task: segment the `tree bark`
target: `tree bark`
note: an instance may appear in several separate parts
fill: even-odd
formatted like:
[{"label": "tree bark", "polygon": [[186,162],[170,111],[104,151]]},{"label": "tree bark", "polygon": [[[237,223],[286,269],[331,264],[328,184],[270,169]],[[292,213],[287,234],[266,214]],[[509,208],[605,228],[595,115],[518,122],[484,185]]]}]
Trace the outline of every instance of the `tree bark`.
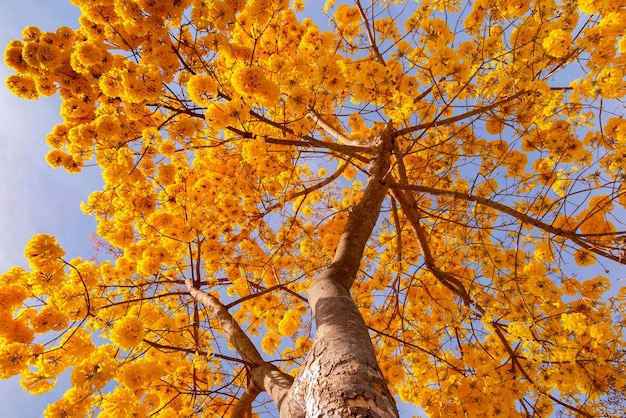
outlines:
[{"label": "tree bark", "polygon": [[370,166],[370,176],[362,199],[353,209],[347,221],[332,263],[327,270],[313,281],[309,289],[308,298],[316,324],[316,339],[294,382],[289,395],[291,399],[280,412],[281,417],[305,416],[309,418],[328,417],[398,417],[397,407],[379,367],[367,328],[358,308],[351,296],[349,290],[356,277],[365,246],[377,221],[381,205],[389,186],[387,178],[392,147],[393,135],[390,129],[386,129],[378,140],[377,152]]}]

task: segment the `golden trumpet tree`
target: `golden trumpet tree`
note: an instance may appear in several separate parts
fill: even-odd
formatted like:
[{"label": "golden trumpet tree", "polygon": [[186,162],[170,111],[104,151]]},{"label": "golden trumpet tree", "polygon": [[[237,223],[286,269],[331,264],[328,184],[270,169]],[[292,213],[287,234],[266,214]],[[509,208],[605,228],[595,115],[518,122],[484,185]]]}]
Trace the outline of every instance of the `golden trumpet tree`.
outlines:
[{"label": "golden trumpet tree", "polygon": [[420,407],[430,416],[616,416],[626,414],[626,349],[623,336],[626,290],[618,289],[614,271],[626,263],[626,121],[624,117],[626,46],[626,3],[606,0],[556,1],[326,1],[321,19],[307,18],[308,10],[300,0],[71,0],[81,11],[80,28],[45,32],[31,26],[5,48],[5,63],[16,72],[5,83],[16,95],[29,99],[60,94],[63,121],[47,135],[49,165],[73,172],[99,167],[104,187],[93,192],[82,208],[98,220],[98,238],[109,252],[101,262],[69,257],[51,235],[35,235],[24,250],[30,268],[14,267],[0,277],[0,378],[21,375],[23,388],[37,395],[51,389],[61,373],[70,373],[71,387],[44,411],[47,417],[197,416],[398,417],[397,400]]}]

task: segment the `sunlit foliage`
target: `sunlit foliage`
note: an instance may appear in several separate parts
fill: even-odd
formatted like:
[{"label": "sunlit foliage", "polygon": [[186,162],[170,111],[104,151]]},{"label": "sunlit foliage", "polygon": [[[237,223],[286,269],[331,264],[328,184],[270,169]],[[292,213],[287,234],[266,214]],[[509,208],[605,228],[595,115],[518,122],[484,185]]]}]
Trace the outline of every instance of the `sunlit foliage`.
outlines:
[{"label": "sunlit foliage", "polygon": [[[331,261],[350,209],[360,200],[368,174],[373,139],[389,124],[396,133],[391,171],[392,185],[351,292],[370,330],[380,366],[394,395],[435,417],[480,416],[617,416],[626,414],[626,350],[624,339],[626,292],[615,279],[618,265],[626,264],[626,122],[622,103],[626,92],[626,4],[621,1],[328,1],[315,19],[305,18],[319,5],[277,0],[71,0],[81,10],[80,27],[46,32],[31,26],[5,48],[5,63],[16,72],[5,81],[12,93],[28,99],[60,94],[62,122],[47,135],[49,165],[73,172],[100,168],[104,184],[82,206],[98,220],[98,238],[106,251],[95,261],[68,258],[52,235],[35,235],[26,248],[29,270],[16,266],[0,276],[0,378],[21,374],[23,388],[36,394],[51,390],[61,372],[70,371],[72,387],[45,411],[47,417],[84,416],[95,410],[103,416],[227,416],[245,386],[247,370],[212,314],[188,296],[185,279],[221,300],[245,332],[274,363],[294,376],[315,336],[306,296],[309,283]],[[256,403],[255,413],[273,411],[274,405]]]}]

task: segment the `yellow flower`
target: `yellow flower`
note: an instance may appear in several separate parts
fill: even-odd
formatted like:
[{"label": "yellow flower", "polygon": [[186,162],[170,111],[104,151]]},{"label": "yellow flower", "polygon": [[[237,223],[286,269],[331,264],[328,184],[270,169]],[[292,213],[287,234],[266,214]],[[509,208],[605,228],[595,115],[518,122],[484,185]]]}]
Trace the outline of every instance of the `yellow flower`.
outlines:
[{"label": "yellow flower", "polygon": [[75,39],[75,35],[73,30],[70,27],[64,26],[59,28],[55,31],[54,44],[63,49],[69,48],[73,43]]},{"label": "yellow flower", "polygon": [[340,4],[337,8],[334,16],[339,26],[340,27],[344,27],[347,25],[360,19],[360,15],[359,10],[356,6],[349,6],[345,4]]},{"label": "yellow flower", "polygon": [[[160,184],[164,185],[169,185],[174,183],[176,175],[176,167],[170,164],[160,163],[158,166],[157,176],[157,180]],[[164,141],[163,146],[166,149],[159,151],[164,153],[169,151],[175,145],[170,141]],[[166,143],[172,144],[167,146]]]},{"label": "yellow flower", "polygon": [[621,97],[624,88],[623,79],[625,74],[623,70],[613,67],[605,67],[600,70],[596,80],[597,86],[605,97],[612,98]]},{"label": "yellow flower", "polygon": [[150,385],[151,382],[161,377],[163,369],[159,364],[149,360],[143,359],[139,359],[133,362],[123,365],[115,377],[124,386],[132,390],[139,390]]},{"label": "yellow flower", "polygon": [[561,314],[561,320],[564,328],[569,331],[573,331],[575,334],[579,335],[584,333],[586,328],[586,317],[584,314],[575,312],[576,313],[565,313]]},{"label": "yellow flower", "polygon": [[118,366],[115,358],[116,349],[109,345],[99,347],[91,353],[88,357],[84,359],[72,370],[71,377],[71,383],[76,388],[96,391],[101,389],[115,376]]},{"label": "yellow flower", "polygon": [[268,331],[264,336],[262,340],[261,347],[266,353],[271,354],[275,352],[280,344],[281,339],[279,334],[272,331]]},{"label": "yellow flower", "polygon": [[46,160],[50,166],[50,167],[54,168],[61,167],[65,167],[73,161],[72,156],[65,152],[57,149],[53,149],[46,154]]},{"label": "yellow flower", "polygon": [[213,77],[207,74],[199,74],[191,77],[187,83],[188,94],[192,101],[204,107],[208,107],[212,99],[217,96],[217,92],[218,86]]},{"label": "yellow flower", "polygon": [[570,33],[565,31],[561,29],[556,29],[551,31],[548,37],[543,40],[542,45],[546,53],[556,58],[561,58],[567,55],[569,47],[572,43],[572,38]]},{"label": "yellow flower", "polygon": [[267,79],[263,70],[257,67],[243,67],[235,71],[231,80],[233,87],[240,93],[246,96],[250,99],[256,99],[263,105],[270,106],[276,103],[279,97],[280,93],[278,86],[273,82]]},{"label": "yellow flower", "polygon": [[53,389],[56,383],[56,378],[53,374],[42,371],[37,371],[35,372],[28,372],[23,375],[20,384],[25,390],[33,394],[42,394],[48,392]]},{"label": "yellow flower", "polygon": [[[164,155],[167,156],[173,155],[176,150],[176,146],[175,145],[172,141],[168,140],[164,140],[161,144],[159,148],[159,152]],[[165,166],[161,165],[159,167],[159,173],[161,172],[161,168]],[[167,166],[165,167],[169,167],[173,168],[172,166]]]},{"label": "yellow flower", "polygon": [[350,166],[346,167],[342,174],[345,179],[350,180],[354,180],[356,176],[357,173],[354,167]]},{"label": "yellow flower", "polygon": [[139,344],[144,339],[144,333],[143,322],[138,318],[130,316],[126,316],[116,321],[111,331],[110,337],[111,341],[123,349],[127,350]]},{"label": "yellow flower", "polygon": [[98,64],[102,64],[107,58],[108,52],[104,50],[97,44],[94,42],[88,41],[86,42],[82,42],[77,45],[74,54],[76,54],[79,61],[84,65],[89,66]]},{"label": "yellow flower", "polygon": [[491,134],[501,134],[504,129],[504,124],[502,120],[500,119],[492,118],[487,121],[486,126],[486,131]]},{"label": "yellow flower", "polygon": [[39,69],[44,69],[50,71],[56,70],[58,68],[63,65],[61,50],[57,46],[44,43],[40,43],[37,49],[36,56],[37,61]]},{"label": "yellow flower", "polygon": [[296,113],[305,113],[307,105],[311,102],[311,96],[310,92],[306,89],[300,86],[296,85],[289,92],[287,99],[287,108],[291,110]]},{"label": "yellow flower", "polygon": [[300,321],[300,316],[298,312],[293,310],[288,310],[278,324],[278,330],[281,335],[288,337],[290,337],[294,335],[298,329]]},{"label": "yellow flower", "polygon": [[16,96],[21,98],[33,100],[38,98],[39,96],[36,83],[34,79],[28,76],[22,75],[11,75],[6,78],[6,85],[9,90]]},{"label": "yellow flower", "polygon": [[596,13],[602,6],[604,2],[601,0],[578,0],[578,1],[577,5],[579,10],[585,13],[590,15]]},{"label": "yellow flower", "polygon": [[304,11],[305,5],[305,4],[304,0],[293,0],[292,3],[291,8],[296,12],[300,12]]},{"label": "yellow flower", "polygon": [[13,319],[11,313],[3,313],[0,317],[0,343],[3,339],[7,342],[12,343],[14,342],[28,344],[32,343],[34,336],[34,331],[28,327],[25,321],[21,318],[17,319]]},{"label": "yellow flower", "polygon": [[54,95],[56,93],[57,89],[54,81],[47,77],[41,77],[35,80],[37,92],[42,96],[47,97]]},{"label": "yellow flower", "polygon": [[147,215],[151,213],[156,209],[156,205],[155,196],[151,195],[146,196],[135,196],[131,199],[135,210],[143,215]]},{"label": "yellow flower", "polygon": [[31,239],[27,244],[24,255],[29,262],[30,267],[35,270],[39,270],[51,263],[55,262],[60,258],[64,257],[65,253],[58,243],[54,236],[46,234],[37,234],[31,238]]},{"label": "yellow flower", "polygon": [[29,26],[23,29],[21,34],[24,41],[37,41],[41,35],[41,31],[38,27],[34,26]]},{"label": "yellow flower", "polygon": [[31,355],[31,351],[28,344],[17,342],[5,344],[0,344],[0,379],[7,379],[12,376],[19,374],[27,370],[28,366],[28,361]]},{"label": "yellow flower", "polygon": [[395,362],[386,362],[381,364],[381,368],[384,375],[387,381],[390,385],[394,385],[400,383],[404,379],[405,373],[404,367],[402,365]]},{"label": "yellow flower", "polygon": [[528,324],[518,321],[514,321],[509,323],[507,327],[507,331],[511,337],[516,340],[532,340],[533,337]]},{"label": "yellow flower", "polygon": [[52,305],[47,305],[42,308],[37,316],[30,324],[37,333],[44,333],[51,330],[59,331],[65,328],[68,323],[68,318],[66,314],[62,312]]},{"label": "yellow flower", "polygon": [[22,58],[28,65],[34,69],[38,69],[39,67],[38,56],[38,52],[40,44],[37,42],[27,42],[24,46],[22,50]]},{"label": "yellow flower", "polygon": [[61,417],[68,418],[81,418],[87,416],[93,400],[90,396],[90,391],[83,388],[71,388],[65,392],[62,399],[47,406],[44,412],[44,418],[57,418]]},{"label": "yellow flower", "polygon": [[99,138],[109,138],[120,133],[121,129],[120,123],[119,119],[112,115],[105,114],[98,117],[95,122],[97,127],[97,134]]},{"label": "yellow flower", "polygon": [[4,62],[6,66],[21,74],[27,73],[30,69],[29,64],[24,60],[22,56],[22,52],[24,44],[19,41],[12,41],[7,47],[4,53]]},{"label": "yellow flower", "polygon": [[242,157],[245,162],[252,164],[258,164],[263,161],[264,161],[267,153],[267,146],[263,138],[259,137],[254,139],[247,140],[243,143],[242,150]]},{"label": "yellow flower", "polygon": [[106,73],[101,76],[98,82],[99,87],[103,94],[109,97],[114,98],[118,98],[124,94],[124,87],[122,75],[122,71],[118,69],[112,69]]},{"label": "yellow flower", "polygon": [[65,360],[69,363],[75,363],[88,356],[92,353],[96,346],[91,341],[92,335],[82,328],[76,328],[70,333],[66,333],[64,338],[62,339],[61,344],[64,348]]},{"label": "yellow flower", "polygon": [[582,296],[586,298],[593,299],[597,299],[601,297],[606,291],[610,289],[610,282],[607,277],[601,275],[585,281],[580,285],[579,291]]},{"label": "yellow flower", "polygon": [[21,305],[28,295],[26,288],[18,283],[6,283],[1,285],[0,286],[0,311],[4,311],[8,312]]},{"label": "yellow flower", "polygon": [[304,217],[308,217],[312,215],[313,214],[313,210],[311,206],[309,205],[303,205],[301,209]]},{"label": "yellow flower", "polygon": [[224,103],[215,103],[206,110],[205,117],[206,121],[209,126],[217,130],[220,130],[230,125],[235,125],[236,122],[248,116],[249,110],[245,104],[241,101],[233,101],[235,100]]},{"label": "yellow flower", "polygon": [[81,121],[90,117],[91,117],[94,111],[93,104],[87,103],[83,100],[76,97],[71,97],[63,101],[61,105],[61,114],[65,121]]}]

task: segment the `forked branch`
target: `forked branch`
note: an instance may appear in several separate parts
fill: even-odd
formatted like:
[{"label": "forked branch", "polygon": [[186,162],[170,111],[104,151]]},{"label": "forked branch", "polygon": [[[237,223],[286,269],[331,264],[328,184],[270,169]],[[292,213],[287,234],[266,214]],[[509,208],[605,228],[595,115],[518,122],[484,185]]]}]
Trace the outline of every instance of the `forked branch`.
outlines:
[{"label": "forked branch", "polygon": [[247,411],[246,402],[252,402],[256,390],[266,390],[278,406],[282,404],[294,379],[289,375],[281,371],[275,366],[265,361],[251,340],[244,332],[225,306],[214,296],[196,288],[191,279],[186,279],[185,283],[190,294],[194,300],[206,306],[216,318],[236,351],[249,366],[251,381],[249,387],[253,388],[249,394],[244,397],[244,403],[239,410],[235,408],[238,413]]},{"label": "forked branch", "polygon": [[215,296],[195,288],[191,279],[186,279],[185,283],[191,296],[198,302],[206,306],[217,319],[224,332],[225,332],[234,348],[246,363],[258,365],[264,362],[263,358],[255,346],[226,308]]},{"label": "forked branch", "polygon": [[444,119],[438,119],[428,122],[404,128],[397,131],[397,136],[402,136],[410,134],[414,132],[424,130],[435,127],[450,125],[456,122],[478,115],[483,114],[497,107],[514,100],[530,92],[526,90],[522,90],[510,96],[508,96],[502,99],[489,105],[480,107],[461,114]]},{"label": "forked branch", "polygon": [[232,410],[231,418],[252,418],[252,403],[256,398],[262,391],[262,390],[256,387],[254,383],[250,382],[243,395],[239,399],[233,411]]},{"label": "forked branch", "polygon": [[385,60],[380,51],[376,43],[375,30],[370,23],[369,19],[367,17],[364,9],[361,4],[360,0],[356,0],[356,4],[359,10],[359,12],[363,20],[367,33],[371,48],[378,62],[385,65]]}]

